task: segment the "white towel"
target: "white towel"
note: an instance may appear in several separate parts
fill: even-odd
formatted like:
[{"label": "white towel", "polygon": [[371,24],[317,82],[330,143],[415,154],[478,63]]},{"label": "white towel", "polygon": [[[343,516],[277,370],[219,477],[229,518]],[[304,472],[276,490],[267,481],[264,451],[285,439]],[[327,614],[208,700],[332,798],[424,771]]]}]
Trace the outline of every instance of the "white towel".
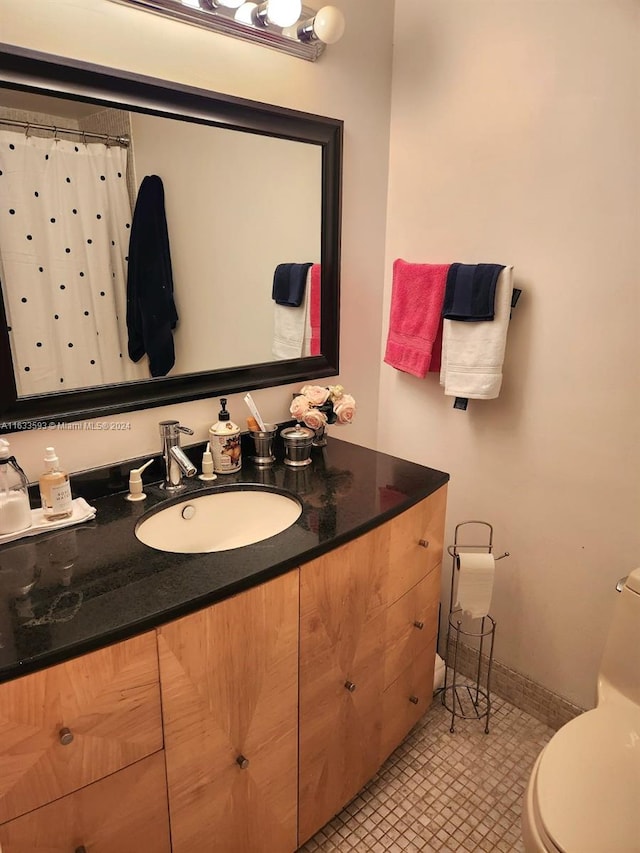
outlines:
[{"label": "white towel", "polygon": [[45,519],[41,508],[31,510],[32,522],[31,527],[21,531],[0,536],[0,544],[5,543],[46,532],[60,529],[93,519],[96,514],[96,509],[88,504],[84,498],[75,498],[72,502],[72,515],[67,518],[50,521]]},{"label": "white towel", "polygon": [[284,359],[305,357],[311,355],[311,326],[310,309],[311,269],[308,270],[303,301],[299,307],[286,306],[274,303],[274,331],[272,353],[275,358]]},{"label": "white towel", "polygon": [[474,399],[493,399],[498,397],[502,382],[502,370],[510,315],[513,286],[513,266],[503,268],[497,280],[495,296],[495,315],[493,321],[465,322],[444,319],[440,381],[446,395]]}]

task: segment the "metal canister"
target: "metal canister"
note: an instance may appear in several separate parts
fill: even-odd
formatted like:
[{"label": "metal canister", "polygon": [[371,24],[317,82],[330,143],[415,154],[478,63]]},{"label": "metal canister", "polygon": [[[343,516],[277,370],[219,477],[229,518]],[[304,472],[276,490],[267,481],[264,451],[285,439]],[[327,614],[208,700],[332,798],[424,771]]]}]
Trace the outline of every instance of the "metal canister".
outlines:
[{"label": "metal canister", "polygon": [[294,467],[302,467],[311,464],[311,452],[312,444],[315,434],[313,430],[298,424],[296,426],[283,429],[280,434],[284,444],[285,453],[284,464]]}]

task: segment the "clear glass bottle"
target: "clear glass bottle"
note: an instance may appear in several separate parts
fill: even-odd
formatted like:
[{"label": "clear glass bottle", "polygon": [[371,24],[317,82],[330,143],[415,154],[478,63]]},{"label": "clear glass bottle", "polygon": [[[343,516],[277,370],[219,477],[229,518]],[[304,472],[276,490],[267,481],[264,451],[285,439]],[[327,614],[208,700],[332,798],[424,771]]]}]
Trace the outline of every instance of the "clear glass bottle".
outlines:
[{"label": "clear glass bottle", "polygon": [[69,478],[68,474],[60,469],[58,458],[53,447],[47,447],[45,458],[45,471],[39,479],[39,484],[44,518],[48,520],[56,520],[70,517],[73,511],[72,500]]},{"label": "clear glass bottle", "polygon": [[0,438],[0,536],[21,531],[31,527],[32,519],[28,491],[28,483],[26,475],[17,462],[14,456],[10,455],[10,447],[8,441]]}]

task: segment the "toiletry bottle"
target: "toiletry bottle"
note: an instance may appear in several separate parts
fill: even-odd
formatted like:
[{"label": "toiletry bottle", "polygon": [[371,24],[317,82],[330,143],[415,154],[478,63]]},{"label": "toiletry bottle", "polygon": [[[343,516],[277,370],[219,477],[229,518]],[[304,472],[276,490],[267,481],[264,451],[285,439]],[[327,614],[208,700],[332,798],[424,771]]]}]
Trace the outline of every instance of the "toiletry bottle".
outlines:
[{"label": "toiletry bottle", "polygon": [[9,442],[4,439],[0,439],[0,535],[14,533],[30,528],[32,520],[28,491],[28,482],[24,472],[10,452]]},{"label": "toiletry bottle", "polygon": [[219,474],[233,473],[241,469],[241,455],[240,430],[238,426],[230,420],[230,415],[226,408],[227,398],[221,398],[221,408],[218,421],[209,428],[209,439],[211,451],[213,458],[213,470]]},{"label": "toiletry bottle", "polygon": [[71,491],[68,474],[60,470],[58,458],[53,447],[47,447],[45,458],[45,472],[41,475],[39,482],[43,514],[44,518],[48,520],[56,520],[70,517],[73,511]]}]

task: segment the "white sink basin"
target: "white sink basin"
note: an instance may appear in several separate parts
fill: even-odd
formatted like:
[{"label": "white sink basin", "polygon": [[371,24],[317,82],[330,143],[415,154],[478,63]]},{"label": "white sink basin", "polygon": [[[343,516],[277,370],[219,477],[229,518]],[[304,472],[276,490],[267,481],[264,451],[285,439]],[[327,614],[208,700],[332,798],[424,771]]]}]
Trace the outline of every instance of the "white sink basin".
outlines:
[{"label": "white sink basin", "polygon": [[136,524],[135,535],[144,544],[161,551],[177,553],[203,553],[223,551],[241,547],[266,539],[279,533],[291,526],[300,516],[302,509],[300,503],[293,497],[261,489],[257,490],[244,488],[191,495],[154,512]]}]

